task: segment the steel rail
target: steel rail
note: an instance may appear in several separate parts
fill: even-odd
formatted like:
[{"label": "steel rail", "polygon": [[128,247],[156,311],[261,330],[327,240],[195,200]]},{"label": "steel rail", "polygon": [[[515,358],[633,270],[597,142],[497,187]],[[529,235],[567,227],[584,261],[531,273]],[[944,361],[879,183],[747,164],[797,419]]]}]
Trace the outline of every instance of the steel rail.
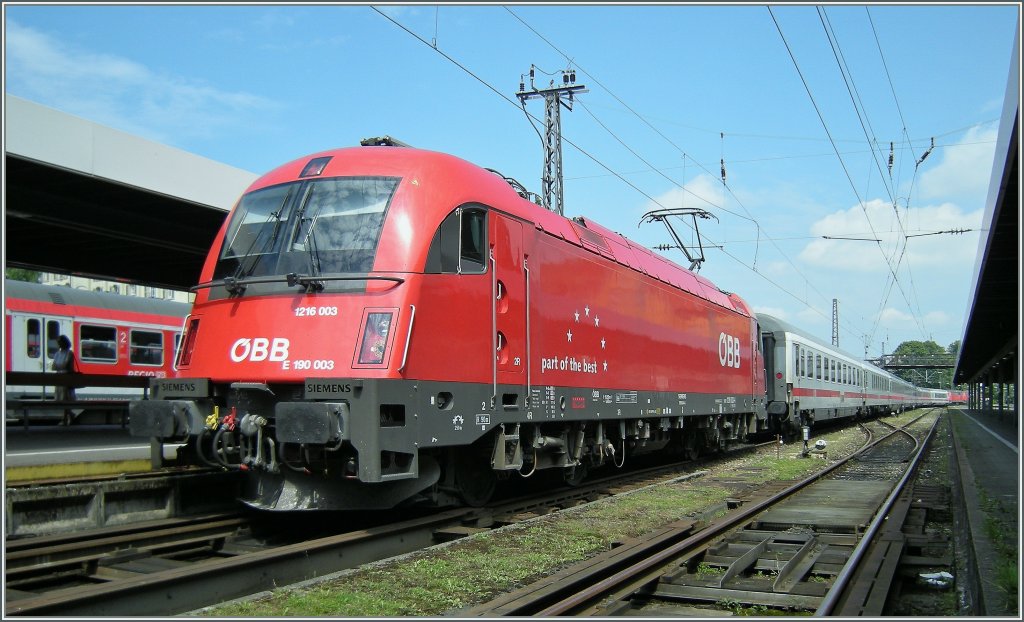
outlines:
[{"label": "steel rail", "polygon": [[941,419],[937,417],[933,423],[913,460],[878,512],[853,551],[848,561],[836,578],[831,588],[826,594],[822,602],[814,613],[815,617],[831,615],[843,594],[864,555],[873,542],[875,536],[885,523],[892,508],[899,496],[915,474],[924,453],[923,449],[931,439]]},{"label": "steel rail", "polygon": [[649,557],[592,585],[567,584],[558,594],[571,593],[567,597],[536,612],[511,612],[505,615],[526,615],[547,616],[570,615],[573,610],[595,600],[612,588],[645,573],[659,568],[684,552],[704,545],[774,504],[781,498],[788,497],[841,467],[865,450],[867,445],[856,453],[817,473],[795,483],[774,496],[757,502],[731,516],[727,516],[714,524],[715,529],[705,529],[667,548],[662,549]]},{"label": "steel rail", "polygon": [[379,527],[287,545],[260,552],[221,559],[211,559],[168,570],[98,585],[77,586],[44,594],[6,601],[4,614],[37,616],[66,615],[104,616],[137,615],[160,616],[180,614],[207,605],[350,568],[432,544],[433,529],[471,514],[472,510],[462,508],[389,526]]},{"label": "steel rail", "polygon": [[868,430],[868,438],[859,450],[841,461],[788,487],[770,498],[759,501],[731,516],[727,516],[705,529],[669,547],[657,551],[649,557],[593,584],[588,584],[587,576],[581,576],[573,581],[566,581],[546,595],[544,603],[539,603],[535,606],[548,605],[541,610],[523,605],[520,609],[503,612],[503,615],[514,616],[530,615],[545,616],[570,615],[605,595],[617,586],[631,582],[635,585],[639,583],[646,583],[651,577],[639,578],[645,575],[656,575],[662,566],[684,553],[705,545],[716,539],[724,532],[733,528],[774,504],[825,477],[862,455],[896,432],[891,433],[877,440],[873,440],[873,435]]}]

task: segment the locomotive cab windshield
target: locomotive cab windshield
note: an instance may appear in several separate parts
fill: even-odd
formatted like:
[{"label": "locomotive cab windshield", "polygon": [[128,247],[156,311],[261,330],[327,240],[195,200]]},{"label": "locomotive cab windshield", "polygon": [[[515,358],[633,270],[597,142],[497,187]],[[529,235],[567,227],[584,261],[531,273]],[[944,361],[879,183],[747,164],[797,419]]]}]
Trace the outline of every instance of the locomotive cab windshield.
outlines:
[{"label": "locomotive cab windshield", "polygon": [[400,180],[394,177],[338,177],[291,182],[257,190],[244,196],[229,223],[214,274],[215,279],[239,279],[262,276],[284,276],[294,273],[308,275],[339,273],[366,273],[372,269],[385,216]]}]

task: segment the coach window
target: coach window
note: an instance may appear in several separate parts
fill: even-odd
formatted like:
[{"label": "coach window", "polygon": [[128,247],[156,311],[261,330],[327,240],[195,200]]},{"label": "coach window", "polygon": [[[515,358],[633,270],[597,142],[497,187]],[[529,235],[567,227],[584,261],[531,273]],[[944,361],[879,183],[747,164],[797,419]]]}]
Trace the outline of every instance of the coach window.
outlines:
[{"label": "coach window", "polygon": [[445,218],[435,233],[428,251],[425,272],[432,273],[479,274],[486,272],[486,263],[485,250],[487,246],[486,234],[487,228],[487,211],[481,206],[471,205],[457,208]]},{"label": "coach window", "polygon": [[39,319],[29,319],[26,323],[27,349],[26,353],[29,358],[39,358],[41,354],[41,348],[40,344],[41,338],[41,327]]},{"label": "coach window", "polygon": [[115,363],[117,359],[116,336],[116,327],[107,326],[81,325],[80,330],[79,349],[80,347],[79,357],[81,361],[104,363]]},{"label": "coach window", "polygon": [[815,354],[815,373],[816,379],[821,380],[822,378],[822,358],[820,354]]},{"label": "coach window", "polygon": [[799,345],[794,344],[794,374],[797,375],[799,374],[799,365],[801,358],[801,354]]},{"label": "coach window", "polygon": [[824,379],[826,382],[830,382],[832,380],[830,370],[830,359],[827,357],[823,357]]},{"label": "coach window", "polygon": [[46,354],[47,358],[53,358],[58,350],[57,340],[61,333],[59,321],[51,320],[46,322],[46,331],[47,345]]},{"label": "coach window", "polygon": [[132,330],[130,338],[130,363],[142,365],[162,365],[163,361],[163,335],[159,332]]}]

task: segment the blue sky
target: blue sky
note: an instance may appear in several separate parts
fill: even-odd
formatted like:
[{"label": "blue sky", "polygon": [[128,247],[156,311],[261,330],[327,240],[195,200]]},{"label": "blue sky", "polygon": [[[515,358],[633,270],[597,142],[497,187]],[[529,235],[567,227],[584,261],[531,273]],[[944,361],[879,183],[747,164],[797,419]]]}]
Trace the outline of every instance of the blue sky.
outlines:
[{"label": "blue sky", "polygon": [[[539,193],[543,154],[540,141],[514,95],[532,64],[540,87],[570,66],[588,90],[563,117],[566,216],[584,215],[647,246],[671,243],[667,231],[659,224],[638,224],[649,209],[703,208],[718,218],[699,222],[709,248],[700,273],[725,290],[737,292],[757,309],[797,323],[825,340],[830,339],[832,298],[839,298],[842,349],[874,356],[908,339],[933,339],[944,346],[961,336],[991,172],[997,129],[1010,68],[1013,37],[1019,29],[1019,5],[659,5],[637,6],[469,5],[221,5],[5,5],[5,92],[255,173],[322,149],[353,145],[365,137],[389,134],[417,147],[446,152],[509,175]],[[525,109],[543,119],[543,104],[532,99]],[[918,235],[950,229],[975,229],[967,234]],[[827,240],[822,236],[872,238],[880,241]],[[663,254],[686,266],[679,250]]]}]

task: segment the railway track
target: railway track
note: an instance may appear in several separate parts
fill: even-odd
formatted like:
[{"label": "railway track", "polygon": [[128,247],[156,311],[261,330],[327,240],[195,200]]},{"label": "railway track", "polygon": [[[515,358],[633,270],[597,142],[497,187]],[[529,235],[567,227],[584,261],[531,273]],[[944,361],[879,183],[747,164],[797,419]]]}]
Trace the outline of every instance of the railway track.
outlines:
[{"label": "railway track", "polygon": [[895,506],[913,470],[912,455],[916,457],[935,424],[925,429],[925,414],[901,429],[883,431],[885,422],[866,424],[867,440],[859,452],[811,477],[746,498],[741,506],[706,526],[686,520],[619,547],[527,587],[463,613],[468,616],[640,616],[645,617],[706,616],[726,609],[754,615],[771,611],[799,611],[841,615],[854,611],[879,615],[897,555],[865,554]]},{"label": "railway track", "polygon": [[[313,539],[308,518],[297,524],[265,525],[251,514],[231,513],[151,521],[78,532],[9,540],[6,549],[6,615],[175,615],[234,598],[325,575],[546,514],[628,490],[702,474],[716,460],[759,448],[754,444],[704,460],[645,467],[594,478],[583,485],[526,494],[481,508],[466,508],[416,515],[396,522],[394,513],[334,515],[335,525],[322,527],[329,534]],[[282,541],[283,531],[306,535]],[[338,528],[336,524],[349,524],[350,529]]]}]

